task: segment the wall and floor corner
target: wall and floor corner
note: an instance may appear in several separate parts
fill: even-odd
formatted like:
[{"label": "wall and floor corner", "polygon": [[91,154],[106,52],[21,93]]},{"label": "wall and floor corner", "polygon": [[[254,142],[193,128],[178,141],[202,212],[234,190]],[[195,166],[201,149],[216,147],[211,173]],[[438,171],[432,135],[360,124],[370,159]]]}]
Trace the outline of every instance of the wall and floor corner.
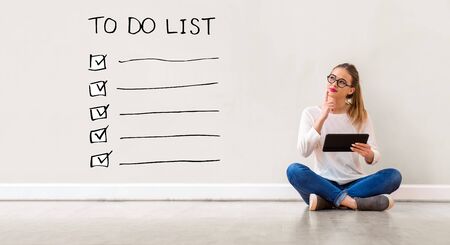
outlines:
[{"label": "wall and floor corner", "polygon": [[[0,200],[199,200],[212,201],[243,200],[294,201],[301,201],[300,197],[289,184],[270,183],[264,184],[203,184],[173,183],[167,184],[163,183],[141,184],[66,184],[56,183],[50,184],[29,183],[25,184],[0,184]],[[410,185],[406,184],[401,186],[393,195],[394,199],[398,201],[431,201],[435,202],[450,201],[450,185]]]}]

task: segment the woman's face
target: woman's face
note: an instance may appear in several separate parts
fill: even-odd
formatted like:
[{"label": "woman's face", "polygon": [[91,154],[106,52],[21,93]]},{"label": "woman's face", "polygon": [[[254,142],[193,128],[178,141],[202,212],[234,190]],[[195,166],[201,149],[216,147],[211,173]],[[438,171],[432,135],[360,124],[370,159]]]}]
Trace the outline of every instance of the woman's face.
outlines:
[{"label": "woman's face", "polygon": [[346,96],[353,93],[355,89],[356,88],[350,87],[352,84],[352,78],[345,68],[341,68],[339,67],[334,69],[328,77],[327,90],[328,88],[328,96],[332,97],[336,99],[345,99]]}]

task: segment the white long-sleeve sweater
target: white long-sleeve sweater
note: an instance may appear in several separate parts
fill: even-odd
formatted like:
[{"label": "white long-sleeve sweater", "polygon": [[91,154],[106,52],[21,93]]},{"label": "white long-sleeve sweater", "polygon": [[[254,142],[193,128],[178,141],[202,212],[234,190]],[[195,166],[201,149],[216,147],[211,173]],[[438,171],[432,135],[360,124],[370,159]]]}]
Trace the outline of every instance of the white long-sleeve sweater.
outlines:
[{"label": "white long-sleeve sweater", "polygon": [[314,151],[315,161],[314,172],[325,178],[336,182],[341,185],[352,181],[362,177],[366,176],[361,167],[360,159],[366,163],[365,159],[356,152],[322,152],[325,136],[330,133],[365,133],[369,134],[368,143],[374,153],[374,159],[371,164],[377,163],[381,157],[377,147],[374,131],[371,119],[369,115],[363,127],[361,132],[357,132],[357,130],[352,124],[350,119],[346,113],[338,114],[329,113],[327,118],[324,123],[320,133],[315,130],[314,126],[314,122],[318,119],[321,114],[321,107],[317,106],[311,106],[304,109],[302,113],[299,128],[297,148],[301,155],[306,158]]}]

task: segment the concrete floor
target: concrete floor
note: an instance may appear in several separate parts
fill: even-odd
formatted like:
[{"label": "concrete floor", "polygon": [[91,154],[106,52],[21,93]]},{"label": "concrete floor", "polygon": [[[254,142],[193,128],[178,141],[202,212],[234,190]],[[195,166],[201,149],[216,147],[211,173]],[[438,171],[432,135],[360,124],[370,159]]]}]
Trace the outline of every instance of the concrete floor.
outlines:
[{"label": "concrete floor", "polygon": [[152,202],[136,201],[132,202],[32,201],[0,201],[0,241],[1,245],[18,244],[56,244],[61,245],[78,244],[162,244],[166,245],[181,244],[362,244],[450,244],[450,203],[426,203],[398,202],[394,208],[386,212],[362,212],[347,210],[337,210],[314,212],[309,212],[304,202]]}]

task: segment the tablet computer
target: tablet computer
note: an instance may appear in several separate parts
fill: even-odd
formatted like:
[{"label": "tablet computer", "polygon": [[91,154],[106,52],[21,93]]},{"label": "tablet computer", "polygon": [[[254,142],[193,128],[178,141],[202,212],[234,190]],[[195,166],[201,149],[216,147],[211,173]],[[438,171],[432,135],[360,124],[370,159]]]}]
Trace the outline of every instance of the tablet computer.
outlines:
[{"label": "tablet computer", "polygon": [[352,144],[357,143],[363,143],[367,144],[367,139],[368,141],[369,134],[327,134],[325,138],[324,144],[323,147],[323,152],[353,152],[350,148]]}]

